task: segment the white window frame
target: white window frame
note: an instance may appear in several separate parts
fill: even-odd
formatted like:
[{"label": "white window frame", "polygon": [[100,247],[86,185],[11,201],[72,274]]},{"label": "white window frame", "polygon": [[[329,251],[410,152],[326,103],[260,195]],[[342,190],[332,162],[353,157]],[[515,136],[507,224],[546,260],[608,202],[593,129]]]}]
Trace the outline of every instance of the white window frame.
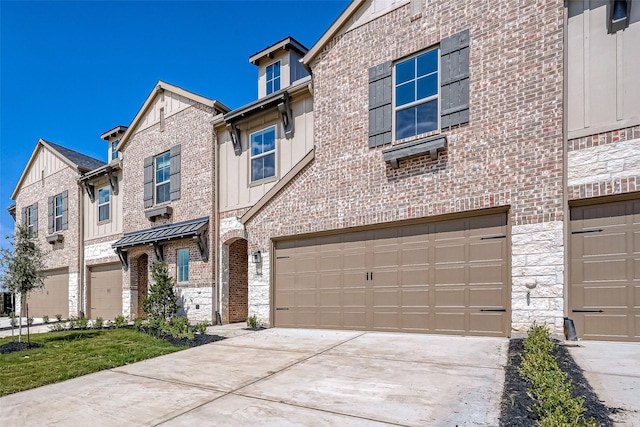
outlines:
[{"label": "white window frame", "polygon": [[[111,194],[110,187],[106,186],[99,189],[98,190],[98,202],[97,207],[98,211],[97,216],[99,224],[100,223],[108,221],[111,219],[110,208]],[[108,195],[107,201],[103,203],[100,203],[100,192],[104,190],[106,190]],[[106,206],[107,206],[107,218],[101,219],[100,216],[100,208]]]},{"label": "white window frame", "polygon": [[[276,92],[282,88],[282,82],[281,78],[282,74],[282,64],[280,60],[268,65],[265,69],[265,90],[266,96]],[[275,77],[271,79],[268,79],[267,75],[269,67],[274,67],[277,63],[279,66],[279,73],[278,77]],[[278,89],[272,90],[270,93],[269,88],[269,84],[271,81],[273,89],[273,83],[277,80],[278,82]]]},{"label": "white window frame", "polygon": [[[190,253],[190,248],[179,248],[176,252],[176,256],[177,282],[180,283],[189,282],[189,275]],[[181,256],[181,252],[183,255],[186,251],[186,264],[181,264],[182,259]]]},{"label": "white window frame", "polygon": [[31,205],[26,208],[27,210],[26,214],[27,222],[27,227],[30,236],[35,236],[35,232],[38,231],[34,229],[35,222],[34,211],[34,205]]},{"label": "white window frame", "polygon": [[[436,128],[425,133],[439,133],[441,128],[441,103],[440,105],[441,75],[440,49],[439,46],[422,50],[411,55],[398,60],[393,63],[392,74],[392,140],[394,141],[398,140],[396,129],[396,113],[399,111],[432,101],[437,99],[437,124]],[[400,64],[406,61],[435,50],[437,53],[437,59],[438,63],[437,74],[437,94],[405,104],[399,107],[396,107],[396,75],[397,77],[396,67]],[[409,139],[417,137],[422,133],[417,133],[414,135],[405,137],[401,139]]]},{"label": "white window frame", "polygon": [[[277,153],[278,139],[277,126],[273,125],[257,131],[250,134],[248,143],[249,147],[249,180],[251,184],[271,179],[277,177]],[[264,133],[272,129],[273,129],[274,135],[274,149],[267,152],[264,152],[254,156],[252,152],[251,142],[255,134]],[[271,176],[265,177],[258,179],[253,179],[253,160],[271,155],[272,153],[274,157],[274,174]]]},{"label": "white window frame", "polygon": [[[63,208],[62,203],[63,195],[59,194],[54,197],[54,231],[61,231],[63,228],[62,222],[63,218]],[[58,227],[58,220],[61,223]],[[60,214],[58,214],[58,210],[60,210]]]},{"label": "white window frame", "polygon": [[116,148],[119,142],[119,140],[115,140],[111,142],[111,160],[114,160],[119,158],[119,152]]},{"label": "white window frame", "polygon": [[[156,204],[166,203],[170,201],[170,185],[171,167],[170,165],[171,161],[170,156],[170,152],[168,151],[154,157],[154,200]],[[165,181],[158,182],[157,178],[158,168],[158,159],[165,156],[167,156],[169,164],[167,168],[169,172]],[[158,189],[163,186],[169,187],[169,195],[167,199],[162,201],[158,201]]]}]

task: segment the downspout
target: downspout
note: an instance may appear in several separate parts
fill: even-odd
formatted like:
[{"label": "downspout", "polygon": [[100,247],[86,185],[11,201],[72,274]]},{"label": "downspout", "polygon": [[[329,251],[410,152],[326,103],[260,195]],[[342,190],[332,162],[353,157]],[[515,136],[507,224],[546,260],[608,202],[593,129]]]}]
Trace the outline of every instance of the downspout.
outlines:
[{"label": "downspout", "polygon": [[213,147],[214,155],[214,172],[213,176],[214,182],[212,187],[214,190],[213,205],[214,229],[212,246],[213,248],[213,252],[214,288],[214,300],[212,318],[212,324],[218,324],[220,317],[219,308],[221,305],[221,287],[219,281],[219,241],[219,216],[218,209],[219,203],[218,199],[219,195],[219,165],[218,142],[218,136],[215,130],[215,124],[212,124]]},{"label": "downspout", "polygon": [[85,277],[86,273],[86,269],[84,257],[84,203],[83,190],[80,181],[77,181],[78,187],[79,212],[78,217],[78,269],[79,267],[78,276],[78,294],[79,292],[78,300],[77,313],[78,317],[86,317],[86,303],[85,299],[86,291],[85,286],[87,282]]},{"label": "downspout", "polygon": [[564,264],[563,279],[564,283],[563,290],[564,308],[565,318],[569,316],[569,293],[570,283],[569,268],[570,262],[569,258],[570,254],[569,247],[571,234],[570,233],[570,211],[568,201],[568,112],[567,103],[568,83],[568,66],[567,62],[568,56],[568,5],[567,0],[565,0],[563,7],[563,53],[562,58],[563,64],[563,78],[562,111],[563,115],[562,124],[563,156],[562,184],[563,204],[564,256]]}]

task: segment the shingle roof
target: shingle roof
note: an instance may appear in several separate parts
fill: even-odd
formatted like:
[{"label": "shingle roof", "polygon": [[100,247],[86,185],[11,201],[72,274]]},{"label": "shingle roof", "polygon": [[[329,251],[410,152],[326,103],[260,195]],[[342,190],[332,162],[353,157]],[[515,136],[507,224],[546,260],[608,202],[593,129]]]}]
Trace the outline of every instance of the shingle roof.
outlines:
[{"label": "shingle roof", "polygon": [[207,227],[209,220],[208,216],[207,217],[191,220],[178,223],[160,226],[136,232],[126,233],[124,237],[112,244],[112,248],[123,248],[144,245],[152,243],[181,239],[191,237],[199,234]]},{"label": "shingle roof", "polygon": [[107,164],[104,162],[94,158],[70,149],[51,142],[43,140],[49,145],[70,161],[77,165],[82,169],[87,171],[95,169]]}]

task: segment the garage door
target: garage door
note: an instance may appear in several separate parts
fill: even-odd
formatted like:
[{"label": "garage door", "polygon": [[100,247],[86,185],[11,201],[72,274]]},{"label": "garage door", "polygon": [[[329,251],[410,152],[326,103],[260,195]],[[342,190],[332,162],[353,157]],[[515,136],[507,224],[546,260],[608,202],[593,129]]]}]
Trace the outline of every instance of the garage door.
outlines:
[{"label": "garage door", "polygon": [[274,324],[280,327],[297,327],[478,335],[507,336],[510,328],[510,314],[507,257],[506,214],[502,214],[433,223],[417,224],[306,239],[276,242],[275,250]]},{"label": "garage door", "polygon": [[55,271],[47,272],[44,288],[31,292],[28,298],[29,317],[40,317],[46,315],[53,319],[58,313],[65,318],[69,316],[69,278],[68,269]]},{"label": "garage door", "polygon": [[94,319],[101,317],[104,319],[113,319],[117,316],[122,315],[122,270],[120,264],[115,264],[111,265],[91,268],[90,281],[89,303],[90,309],[87,317]]},{"label": "garage door", "polygon": [[587,339],[629,341],[640,341],[640,200],[571,208],[571,267],[570,310],[579,337]]}]

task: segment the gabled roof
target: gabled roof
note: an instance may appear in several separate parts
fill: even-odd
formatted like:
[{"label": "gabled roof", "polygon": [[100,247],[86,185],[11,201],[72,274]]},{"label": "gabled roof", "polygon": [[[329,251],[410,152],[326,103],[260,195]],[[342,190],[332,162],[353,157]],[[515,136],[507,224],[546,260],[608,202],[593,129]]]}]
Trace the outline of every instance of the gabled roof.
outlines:
[{"label": "gabled roof", "polygon": [[290,49],[300,54],[301,56],[306,54],[308,50],[304,45],[292,37],[290,36],[285,38],[258,52],[250,56],[249,61],[255,65],[259,65],[259,61],[264,58],[267,57],[271,58],[275,52],[281,49],[288,50]]},{"label": "gabled roof", "polygon": [[321,37],[304,56],[301,61],[307,68],[322,50],[333,38],[355,13],[367,0],[353,0]]},{"label": "gabled roof", "polygon": [[79,173],[84,173],[102,166],[106,163],[94,158],[62,146],[45,140],[40,137],[11,195],[11,199],[15,200],[16,194],[21,186],[38,154],[41,149],[45,148],[53,153],[63,161],[67,165]]},{"label": "gabled roof", "polygon": [[231,110],[219,101],[210,99],[162,81],[158,81],[129,126],[122,137],[117,147],[116,147],[118,151],[122,151],[133,134],[137,126],[144,117],[147,111],[152,106],[154,99],[165,90],[174,93],[215,109],[223,114]]}]

